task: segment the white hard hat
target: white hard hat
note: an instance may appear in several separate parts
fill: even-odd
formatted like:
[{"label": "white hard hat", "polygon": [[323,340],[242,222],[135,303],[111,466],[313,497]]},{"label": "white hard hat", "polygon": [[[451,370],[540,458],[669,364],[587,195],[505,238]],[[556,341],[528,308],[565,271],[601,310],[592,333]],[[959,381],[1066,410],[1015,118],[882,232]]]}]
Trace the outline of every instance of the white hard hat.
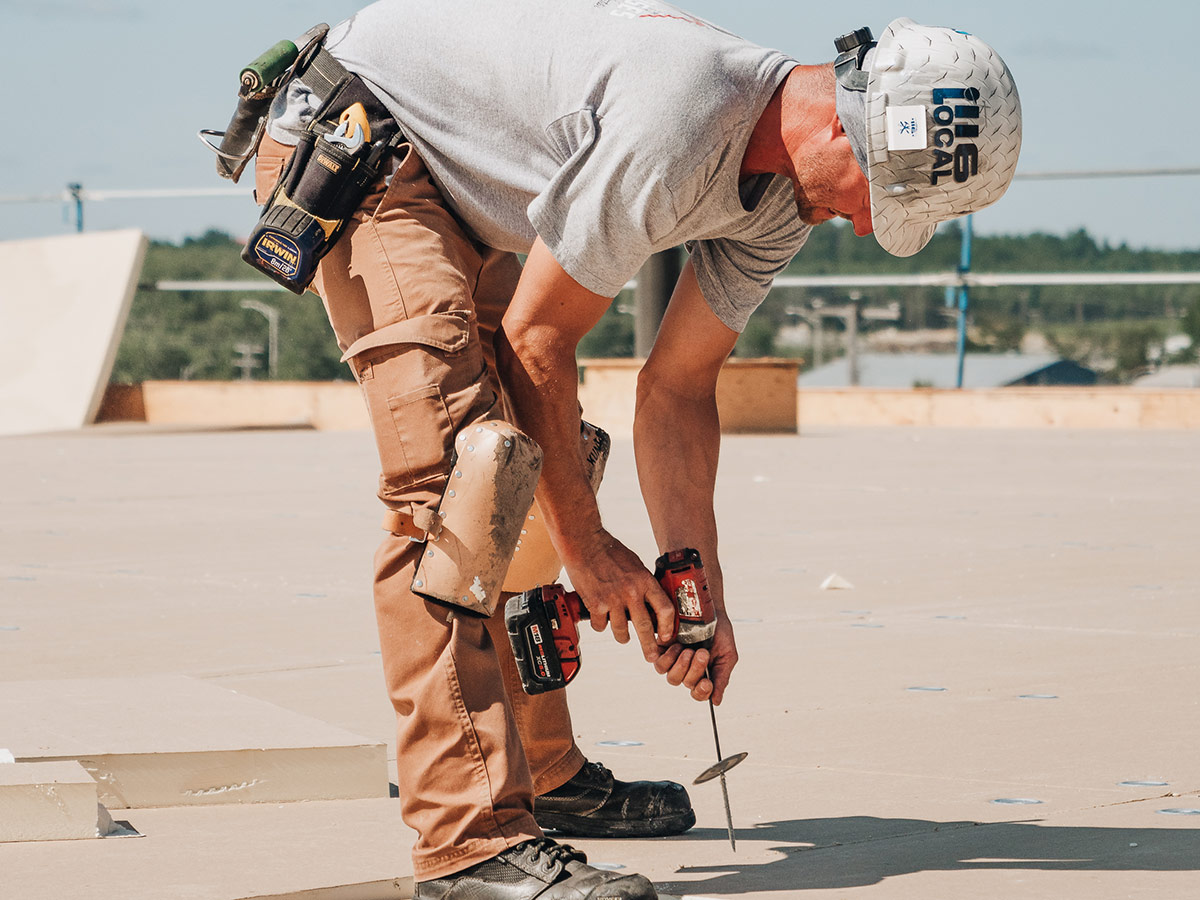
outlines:
[{"label": "white hard hat", "polygon": [[980,210],[1002,197],[1015,172],[1021,141],[1021,112],[1018,92],[1006,64],[992,48],[973,35],[948,28],[922,26],[905,17],[892,21],[876,45],[865,28],[837,39],[837,111],[869,184],[874,233],[881,247],[897,257],[912,256],[927,244],[939,222]]}]

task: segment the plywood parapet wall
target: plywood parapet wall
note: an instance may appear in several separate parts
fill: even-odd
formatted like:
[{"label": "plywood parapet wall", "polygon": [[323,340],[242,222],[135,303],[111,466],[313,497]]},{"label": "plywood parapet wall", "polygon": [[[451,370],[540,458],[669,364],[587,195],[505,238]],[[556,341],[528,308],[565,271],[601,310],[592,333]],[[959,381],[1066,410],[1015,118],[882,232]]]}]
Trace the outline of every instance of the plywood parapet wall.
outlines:
[{"label": "plywood parapet wall", "polygon": [[[724,433],[793,433],[815,427],[873,427],[906,426],[967,428],[1200,429],[1200,390],[1182,389],[1152,391],[1118,387],[1090,388],[1007,388],[980,390],[795,389],[795,364],[780,366],[727,366],[718,385],[718,404]],[[161,425],[220,428],[297,427],[324,430],[368,429],[369,424],[357,386],[351,383],[265,382],[186,382],[110,385],[99,421],[135,421]],[[579,393],[585,416],[615,436],[628,437],[632,431],[638,367],[636,361],[587,361]]]},{"label": "plywood parapet wall", "polygon": [[[730,359],[723,368],[717,383],[717,402],[723,433],[796,433],[797,425],[795,401],[799,362],[794,360],[760,359]],[[579,395],[585,418],[617,436],[631,435],[635,408],[637,379],[643,361],[634,359],[581,360],[581,380]]]},{"label": "plywood parapet wall", "polygon": [[151,424],[187,427],[227,428],[310,428],[320,430],[353,430],[369,428],[369,422],[358,386],[352,382],[256,382],[152,381],[137,385],[111,385],[101,411],[101,421],[143,421]]}]

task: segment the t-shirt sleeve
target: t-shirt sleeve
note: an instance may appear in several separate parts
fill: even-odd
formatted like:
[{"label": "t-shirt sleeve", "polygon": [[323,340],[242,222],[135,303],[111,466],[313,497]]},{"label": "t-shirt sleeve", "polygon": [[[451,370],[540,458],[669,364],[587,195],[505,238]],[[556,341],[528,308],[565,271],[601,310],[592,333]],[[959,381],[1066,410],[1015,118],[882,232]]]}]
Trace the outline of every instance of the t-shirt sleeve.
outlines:
[{"label": "t-shirt sleeve", "polygon": [[806,241],[812,228],[799,220],[790,181],[778,176],[772,181],[749,222],[734,234],[688,242],[687,246],[702,294],[710,307],[722,322],[739,333],[743,331],[751,314],[764,300],[776,276],[784,269]]},{"label": "t-shirt sleeve", "polygon": [[563,165],[528,206],[527,214],[534,229],[563,269],[585,288],[603,296],[614,297],[653,252],[657,239],[669,233],[677,221],[671,195],[647,154],[638,152],[637,142],[604,133],[603,121],[590,110],[581,110],[558,119],[545,130]]}]

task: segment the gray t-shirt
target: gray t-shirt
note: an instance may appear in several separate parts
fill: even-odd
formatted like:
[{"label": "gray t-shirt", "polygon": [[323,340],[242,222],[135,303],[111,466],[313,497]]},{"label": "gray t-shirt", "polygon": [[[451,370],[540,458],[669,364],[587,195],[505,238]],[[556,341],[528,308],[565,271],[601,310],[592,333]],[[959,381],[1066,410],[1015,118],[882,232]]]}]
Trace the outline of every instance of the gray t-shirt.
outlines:
[{"label": "gray t-shirt", "polygon": [[[705,299],[723,322],[739,332],[765,295],[773,278],[802,246],[810,229],[798,220],[790,179],[763,175],[739,185],[739,168],[750,135],[765,105],[796,62],[776,51],[764,49],[656,0],[380,0],[331,30],[325,47],[377,93],[415,146],[450,205],[483,243],[499,249],[525,253],[538,235],[570,276],[593,292],[613,297],[652,253],[687,242]],[[276,105],[269,133],[278,140],[293,144],[317,100],[295,83]]]}]

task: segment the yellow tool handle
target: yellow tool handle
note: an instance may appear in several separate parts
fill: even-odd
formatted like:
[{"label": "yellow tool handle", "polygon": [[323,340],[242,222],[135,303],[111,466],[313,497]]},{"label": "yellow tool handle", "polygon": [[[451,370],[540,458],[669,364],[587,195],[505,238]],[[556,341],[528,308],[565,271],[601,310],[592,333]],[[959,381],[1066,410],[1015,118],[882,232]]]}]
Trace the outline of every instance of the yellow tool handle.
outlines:
[{"label": "yellow tool handle", "polygon": [[361,129],[363,133],[363,142],[367,144],[371,143],[371,133],[367,115],[364,106],[359,102],[352,105],[343,112],[339,119],[339,125],[349,123],[354,127],[346,129],[346,138],[354,139],[355,128]]}]

